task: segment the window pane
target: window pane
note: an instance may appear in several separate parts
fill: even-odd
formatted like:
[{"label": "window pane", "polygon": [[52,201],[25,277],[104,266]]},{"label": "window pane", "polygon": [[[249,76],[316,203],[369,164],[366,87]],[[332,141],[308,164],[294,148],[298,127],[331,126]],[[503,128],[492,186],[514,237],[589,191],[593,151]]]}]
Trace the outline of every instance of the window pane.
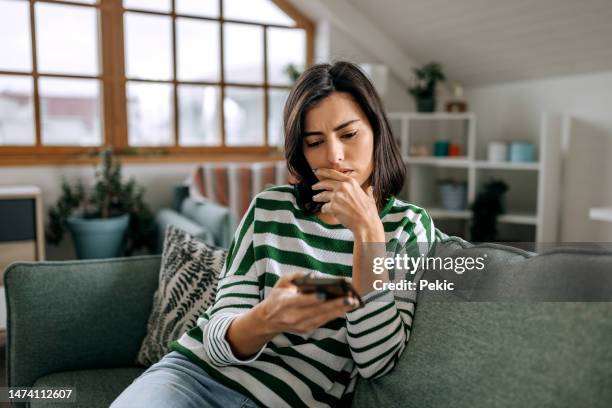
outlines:
[{"label": "window pane", "polygon": [[0,76],[0,145],[35,145],[35,139],[33,101],[33,81],[31,77],[13,76]]},{"label": "window pane", "polygon": [[279,145],[284,143],[283,114],[284,105],[289,94],[289,90],[277,89],[270,89],[269,93],[268,144],[271,146]]},{"label": "window pane", "polygon": [[219,124],[220,110],[220,92],[219,87],[213,86],[204,86],[180,85],[178,89],[179,93],[179,111],[180,125],[179,123],[180,136],[179,145],[184,146],[220,145],[221,143]]},{"label": "window pane", "polygon": [[250,83],[263,83],[263,31],[262,27],[239,24],[232,24],[226,23],[223,28],[224,34],[225,81],[229,82]]},{"label": "window pane", "polygon": [[176,12],[179,14],[184,14],[208,17],[219,17],[219,0],[176,0]]},{"label": "window pane", "polygon": [[0,70],[19,71],[31,71],[31,44],[28,3],[23,1],[12,1],[0,0]]},{"label": "window pane", "polygon": [[171,17],[147,15],[127,12],[125,16],[125,35],[126,75],[131,78],[153,79],[160,80],[168,80],[172,78],[172,52]]},{"label": "window pane", "polygon": [[73,145],[88,146],[101,145],[100,94],[100,84],[98,80],[53,78],[40,78],[39,83],[39,89],[41,104],[42,143],[49,145]]},{"label": "window pane", "polygon": [[40,72],[94,75],[99,74],[98,51],[98,37],[97,10],[94,8],[45,3],[35,3],[38,68]]},{"label": "window pane", "polygon": [[171,11],[171,5],[170,0],[123,0],[123,7],[127,9],[137,9],[150,11],[169,12]]},{"label": "window pane", "polygon": [[224,18],[245,21],[284,25],[291,26],[295,26],[295,21],[286,14],[270,0],[224,0],[223,7]]},{"label": "window pane", "polygon": [[263,89],[258,89],[231,87],[226,87],[225,92],[224,109],[225,119],[226,145],[230,146],[243,145],[263,145],[264,141],[263,130]]},{"label": "window pane", "polygon": [[306,43],[305,31],[298,29],[290,29],[268,28],[268,77],[270,83],[287,85],[291,85],[292,81],[285,71],[289,64],[294,64],[301,73],[304,69],[305,65]]},{"label": "window pane", "polygon": [[152,146],[173,145],[173,102],[172,85],[168,84],[155,84],[130,82],[127,84],[128,126],[128,142],[130,146]]},{"label": "window pane", "polygon": [[219,81],[220,77],[219,23],[182,18],[177,18],[177,60],[178,78],[181,80]]}]

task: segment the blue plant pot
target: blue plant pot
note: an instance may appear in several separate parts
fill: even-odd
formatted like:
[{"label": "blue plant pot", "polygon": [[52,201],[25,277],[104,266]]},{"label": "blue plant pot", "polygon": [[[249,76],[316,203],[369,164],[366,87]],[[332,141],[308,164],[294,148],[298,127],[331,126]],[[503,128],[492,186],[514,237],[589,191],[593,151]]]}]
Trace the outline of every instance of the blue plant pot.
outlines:
[{"label": "blue plant pot", "polygon": [[77,256],[80,259],[86,259],[109,258],[120,256],[126,231],[129,225],[130,215],[126,214],[121,216],[108,218],[93,218],[91,219],[73,216],[67,218],[67,224],[73,239]]}]

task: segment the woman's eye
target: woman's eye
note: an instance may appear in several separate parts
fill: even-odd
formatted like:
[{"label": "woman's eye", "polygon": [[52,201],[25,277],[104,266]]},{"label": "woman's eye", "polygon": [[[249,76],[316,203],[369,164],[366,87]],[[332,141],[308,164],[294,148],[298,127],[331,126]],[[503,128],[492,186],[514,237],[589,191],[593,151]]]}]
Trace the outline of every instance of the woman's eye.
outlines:
[{"label": "woman's eye", "polygon": [[354,132],[349,133],[342,136],[344,138],[349,139],[357,135],[358,131],[354,131]]},{"label": "woman's eye", "polygon": [[308,143],[310,142],[308,142],[306,143],[307,147],[314,147],[320,144],[322,142],[320,141],[317,141],[313,142]]}]

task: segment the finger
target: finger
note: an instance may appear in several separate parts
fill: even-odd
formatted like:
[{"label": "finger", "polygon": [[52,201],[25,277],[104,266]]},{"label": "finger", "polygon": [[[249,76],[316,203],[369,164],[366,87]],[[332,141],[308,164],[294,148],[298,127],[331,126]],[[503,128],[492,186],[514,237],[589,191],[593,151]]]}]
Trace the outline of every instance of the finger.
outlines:
[{"label": "finger", "polygon": [[290,282],[294,279],[303,277],[305,274],[302,272],[293,272],[293,273],[282,276],[276,283],[273,287],[282,287],[286,288],[289,287],[293,287],[296,285],[294,285]]},{"label": "finger", "polygon": [[303,294],[298,292],[292,295],[286,299],[285,305],[289,308],[297,308],[300,312],[300,313],[310,306],[320,305],[324,300],[315,293]]},{"label": "finger", "polygon": [[[307,312],[307,315],[311,316],[316,317],[320,315],[326,315],[337,313],[345,313],[347,309],[352,309],[355,305],[352,300],[347,297],[341,297],[329,300],[323,302],[318,305],[311,306]],[[347,301],[351,303],[347,304]]]},{"label": "finger", "polygon": [[317,194],[312,197],[313,201],[318,202],[327,202],[331,201],[331,199],[334,193],[333,192],[325,191],[325,190],[322,192]]},{"label": "finger", "polygon": [[339,171],[333,169],[327,168],[325,168],[321,167],[323,168],[318,168],[315,173],[316,175],[320,177],[327,178],[340,181],[348,181],[352,178],[351,177]]},{"label": "finger", "polygon": [[332,203],[330,202],[326,202],[321,208],[321,212],[324,213],[333,213]]},{"label": "finger", "polygon": [[344,301],[345,297],[328,301],[323,305],[310,307],[305,319],[302,323],[305,326],[315,327],[317,328],[334,319],[340,317],[354,309],[355,305],[352,304],[346,305]]},{"label": "finger", "polygon": [[330,179],[326,179],[321,181],[320,181],[312,185],[312,189],[315,190],[330,190],[332,191],[339,187],[342,182],[340,181]]}]

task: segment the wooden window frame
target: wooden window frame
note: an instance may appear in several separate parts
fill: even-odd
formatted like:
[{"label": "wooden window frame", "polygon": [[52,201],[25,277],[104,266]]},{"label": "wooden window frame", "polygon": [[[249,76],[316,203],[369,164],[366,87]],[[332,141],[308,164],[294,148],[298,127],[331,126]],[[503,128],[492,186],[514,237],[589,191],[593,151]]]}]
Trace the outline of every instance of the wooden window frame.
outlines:
[{"label": "wooden window frame", "polygon": [[[29,4],[32,68],[31,72],[0,71],[2,75],[24,76],[32,78],[35,131],[35,146],[0,145],[0,165],[89,163],[96,160],[95,155],[105,146],[112,146],[117,153],[134,162],[163,161],[218,160],[247,160],[251,159],[274,160],[282,157],[277,147],[268,145],[269,115],[269,89],[291,89],[289,85],[276,85],[268,82],[268,65],[267,38],[268,28],[302,29],[306,34],[306,65],[312,65],[314,57],[314,24],[286,0],[270,0],[297,23],[294,27],[228,19],[223,16],[223,0],[218,0],[220,16],[215,18],[179,14],[175,12],[175,0],[171,0],[171,12],[160,12],[123,8],[122,0],[100,0],[95,4],[78,3],[67,0],[21,0]],[[100,72],[97,76],[42,73],[38,71],[35,11],[35,3],[49,3],[98,9],[99,23],[98,38],[100,54]],[[76,78],[95,79],[100,81],[100,116],[102,124],[102,146],[72,146],[42,145],[39,82],[41,78]],[[155,80],[127,78],[125,68],[124,12],[135,12],[144,14],[166,16],[172,18],[172,80]],[[173,99],[173,145],[149,147],[132,147],[128,145],[127,100],[126,90],[128,82],[153,83],[167,83],[172,85]],[[218,82],[200,81],[181,81],[177,79],[177,57],[176,20],[180,18],[219,22],[220,60],[220,77]],[[221,146],[179,146],[179,121],[178,88],[180,84],[219,86],[220,92],[220,118]],[[234,23],[262,27],[263,35],[263,83],[254,84],[226,82],[224,76],[223,23]],[[262,89],[264,97],[263,117],[264,146],[225,146],[225,125],[224,100],[225,90],[227,86]]]}]

